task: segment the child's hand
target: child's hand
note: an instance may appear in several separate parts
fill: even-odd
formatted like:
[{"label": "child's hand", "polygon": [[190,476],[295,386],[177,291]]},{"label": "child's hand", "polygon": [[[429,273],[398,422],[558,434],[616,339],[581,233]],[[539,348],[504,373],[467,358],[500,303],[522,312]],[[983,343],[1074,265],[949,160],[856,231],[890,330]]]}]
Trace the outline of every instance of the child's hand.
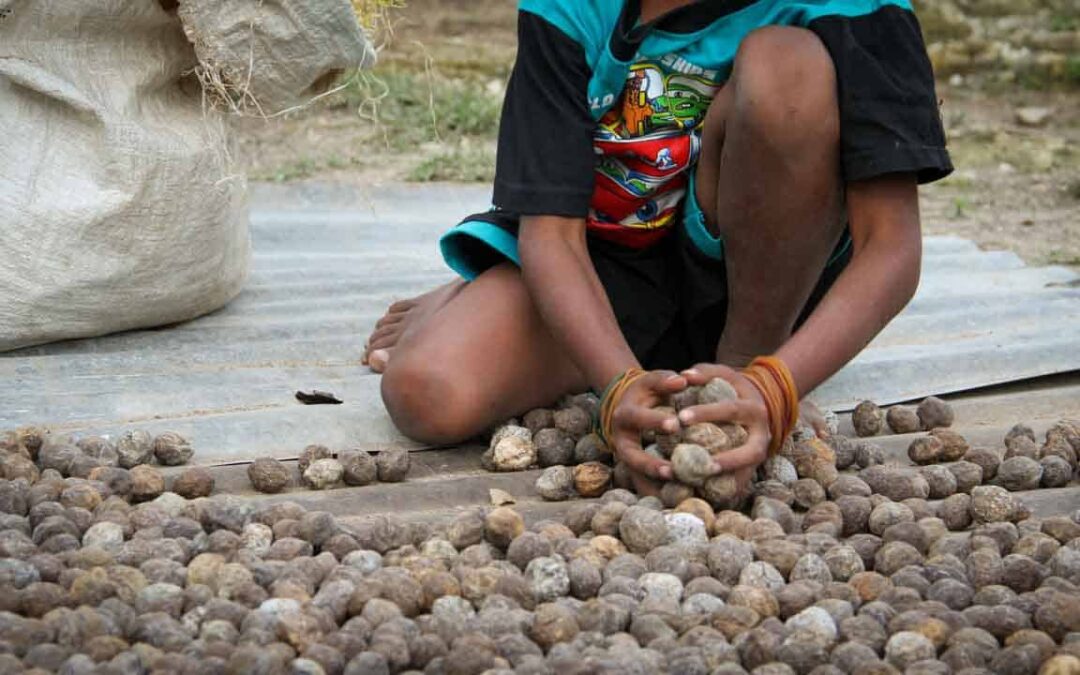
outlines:
[{"label": "child's hand", "polygon": [[704,422],[717,424],[734,423],[742,425],[748,431],[748,439],[743,445],[715,456],[713,461],[721,467],[723,473],[736,474],[740,483],[748,485],[753,472],[767,457],[767,451],[771,438],[767,408],[757,388],[741,373],[726,366],[714,364],[700,364],[680,373],[690,386],[701,386],[718,377],[728,381],[739,395],[739,400],[693,406],[682,410],[678,416],[683,426]]},{"label": "child's hand", "polygon": [[669,395],[683,390],[688,386],[686,378],[671,371],[652,371],[634,381],[624,393],[613,413],[613,429],[610,440],[614,453],[619,460],[626,463],[634,478],[635,486],[640,494],[654,494],[658,489],[647,479],[672,480],[671,462],[650,455],[644,451],[641,445],[641,433],[649,429],[674,434],[679,428],[679,422],[675,415],[653,409],[665,403]]}]

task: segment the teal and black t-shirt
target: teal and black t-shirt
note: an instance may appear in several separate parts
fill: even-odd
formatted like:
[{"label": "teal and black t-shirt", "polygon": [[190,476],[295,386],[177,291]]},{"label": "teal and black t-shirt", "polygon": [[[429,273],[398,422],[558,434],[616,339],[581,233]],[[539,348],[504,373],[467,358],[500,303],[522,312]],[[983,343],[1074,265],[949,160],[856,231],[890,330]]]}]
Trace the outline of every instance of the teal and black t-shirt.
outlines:
[{"label": "teal and black t-shirt", "polygon": [[586,218],[589,234],[630,248],[646,248],[659,241],[678,222],[700,151],[702,122],[713,97],[729,78],[740,43],[752,30],[773,25],[804,27],[819,36],[836,67],[841,128],[841,167],[847,182],[895,173],[915,173],[921,183],[939,179],[951,171],[930,64],[918,23],[908,0],[698,0],[645,25],[639,21],[641,0],[520,0],[518,54],[505,99],[500,129],[491,221],[505,229],[521,215],[555,215]]}]

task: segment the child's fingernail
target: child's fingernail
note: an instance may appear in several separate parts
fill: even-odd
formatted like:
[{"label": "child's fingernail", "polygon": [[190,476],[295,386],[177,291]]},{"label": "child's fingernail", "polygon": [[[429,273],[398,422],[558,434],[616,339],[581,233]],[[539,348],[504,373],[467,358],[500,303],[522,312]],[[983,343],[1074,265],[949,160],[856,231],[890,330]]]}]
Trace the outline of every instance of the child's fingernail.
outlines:
[{"label": "child's fingernail", "polygon": [[698,375],[698,371],[694,369],[690,369],[683,371],[684,375],[691,376],[693,376]]},{"label": "child's fingernail", "polygon": [[692,423],[693,417],[692,413],[686,410],[680,412],[678,416],[680,421],[685,424]]},{"label": "child's fingernail", "polygon": [[657,472],[659,477],[666,480],[670,480],[672,477],[672,469],[668,466],[664,465],[659,468]]}]

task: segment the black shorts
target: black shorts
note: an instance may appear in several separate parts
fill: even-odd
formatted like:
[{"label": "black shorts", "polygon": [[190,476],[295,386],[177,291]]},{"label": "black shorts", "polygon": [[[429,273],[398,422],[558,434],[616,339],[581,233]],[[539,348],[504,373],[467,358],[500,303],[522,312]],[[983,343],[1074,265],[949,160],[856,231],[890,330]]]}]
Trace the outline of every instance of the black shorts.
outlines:
[{"label": "black shorts", "polygon": [[[644,250],[630,249],[592,236],[588,237],[589,254],[626,340],[643,368],[680,370],[698,363],[715,361],[716,348],[726,320],[728,289],[722,242],[705,232],[703,217],[695,205],[688,205],[686,216],[659,244]],[[439,241],[443,256],[449,266],[469,281],[496,264],[507,261],[520,265],[517,250],[518,216],[503,212],[493,211],[468,217]],[[845,233],[822,273],[796,325],[806,319],[851,259],[851,238]]]}]

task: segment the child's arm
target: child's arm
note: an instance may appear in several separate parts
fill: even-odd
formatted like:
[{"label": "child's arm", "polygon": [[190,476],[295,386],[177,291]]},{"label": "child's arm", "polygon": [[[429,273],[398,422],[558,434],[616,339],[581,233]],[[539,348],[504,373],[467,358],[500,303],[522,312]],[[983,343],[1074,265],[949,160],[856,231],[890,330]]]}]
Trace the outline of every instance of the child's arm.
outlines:
[{"label": "child's arm", "polygon": [[[639,364],[621,332],[605,291],[598,278],[587,250],[584,219],[549,216],[526,216],[522,218],[519,234],[519,252],[523,277],[529,292],[548,328],[596,391],[601,391],[615,377]],[[678,429],[675,417],[652,409],[668,394],[682,390],[686,385],[685,379],[672,372],[654,372],[636,382],[622,399],[613,442],[621,460],[637,473],[666,479],[671,477],[669,464],[644,452],[640,445],[640,430],[651,428]]]},{"label": "child's arm", "polygon": [[[921,259],[921,238],[916,179],[913,174],[901,174],[850,183],[847,192],[848,208],[854,251],[851,261],[805,323],[775,354],[788,365],[800,393],[808,393],[840,369],[868,344],[907,303],[915,292],[919,280]],[[748,472],[764,460],[769,440],[766,412],[758,391],[740,374],[726,367],[703,364],[686,373],[689,384],[701,384],[715,376],[721,376],[732,381],[746,401],[687,409],[679,414],[684,425],[704,421],[729,420],[738,421],[749,427],[752,436],[747,444],[717,458],[725,472]]]}]

